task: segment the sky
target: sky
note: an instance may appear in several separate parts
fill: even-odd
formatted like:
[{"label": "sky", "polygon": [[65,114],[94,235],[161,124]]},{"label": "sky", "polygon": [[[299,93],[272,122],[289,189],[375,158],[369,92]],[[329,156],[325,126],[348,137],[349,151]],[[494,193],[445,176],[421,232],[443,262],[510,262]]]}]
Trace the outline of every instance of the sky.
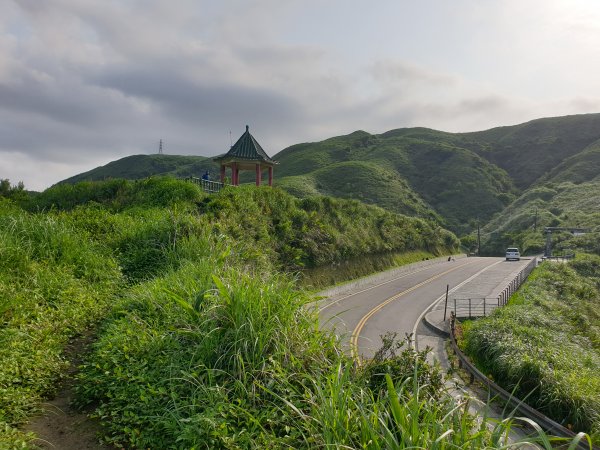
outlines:
[{"label": "sky", "polygon": [[454,132],[476,131],[545,117],[600,112],[600,3],[596,0],[368,0],[0,0],[0,179],[24,182],[27,189],[42,190],[59,181],[128,155],[157,153],[162,138],[164,153],[209,156],[225,153],[249,124],[251,132],[270,156],[295,143],[316,141],[361,130],[376,134],[397,128],[419,126]]}]

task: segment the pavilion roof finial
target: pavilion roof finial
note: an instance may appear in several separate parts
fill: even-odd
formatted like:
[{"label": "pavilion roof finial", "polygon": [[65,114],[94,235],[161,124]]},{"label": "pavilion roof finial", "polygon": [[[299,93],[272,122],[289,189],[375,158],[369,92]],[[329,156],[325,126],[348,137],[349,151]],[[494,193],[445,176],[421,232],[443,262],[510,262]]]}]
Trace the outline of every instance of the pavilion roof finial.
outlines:
[{"label": "pavilion roof finial", "polygon": [[271,159],[262,148],[260,145],[249,132],[249,125],[246,125],[246,132],[240,137],[236,143],[232,145],[229,151],[225,154],[218,156],[212,159],[218,162],[227,159],[232,159],[251,161],[260,161],[271,164],[277,164],[277,162]]}]

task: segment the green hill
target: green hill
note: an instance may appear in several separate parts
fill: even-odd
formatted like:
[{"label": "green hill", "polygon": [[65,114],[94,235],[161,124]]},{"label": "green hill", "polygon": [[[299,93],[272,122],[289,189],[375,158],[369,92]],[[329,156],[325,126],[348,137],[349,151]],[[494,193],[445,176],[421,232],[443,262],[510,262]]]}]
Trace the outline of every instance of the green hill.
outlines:
[{"label": "green hill", "polygon": [[600,139],[586,148],[581,152],[565,160],[548,173],[543,179],[554,182],[561,182],[570,181],[574,183],[581,183],[600,179]]},{"label": "green hill", "polygon": [[459,231],[468,229],[469,221],[478,217],[483,220],[489,218],[512,200],[515,190],[509,175],[469,149],[460,146],[463,140],[462,136],[421,128],[395,130],[379,135],[371,135],[363,131],[358,131],[346,136],[335,137],[318,143],[295,145],[284,150],[274,157],[280,162],[278,173],[280,186],[298,195],[308,195],[317,192],[332,196],[357,198],[369,203],[374,203],[397,212],[409,213],[431,217],[430,208],[443,217],[450,228]]},{"label": "green hill", "polygon": [[328,165],[308,175],[285,177],[278,182],[278,186],[301,198],[317,194],[321,194],[335,197],[357,199],[369,204],[375,204],[392,211],[409,215],[432,218],[440,221],[441,217],[419,196],[397,172],[372,162],[358,161],[347,161]]},{"label": "green hill", "polygon": [[600,138],[600,114],[587,114],[538,119],[520,125],[496,128],[480,132],[462,134],[464,138],[471,139],[481,144],[473,148],[478,154],[507,171],[517,187],[525,188],[533,184],[542,176],[556,168],[564,160],[578,154]]},{"label": "green hill", "polygon": [[76,183],[82,181],[97,181],[114,178],[120,178],[133,180],[138,179],[143,179],[155,175],[171,175],[177,177],[200,176],[207,170],[215,174],[218,170],[218,166],[209,158],[198,156],[190,156],[170,155],[152,154],[150,155],[133,155],[109,163],[105,165],[77,175],[61,181],[61,183]]},{"label": "green hill", "polygon": [[[307,143],[291,146],[274,157],[282,163],[278,171],[282,187],[299,196],[311,195],[317,192],[335,196],[357,198],[395,211],[422,215],[424,211],[419,204],[421,200],[443,218],[448,227],[461,234],[473,229],[476,221],[485,222],[500,212],[528,188],[548,181],[582,183],[596,179],[600,171],[600,114],[587,114],[534,120],[523,124],[470,133],[449,133],[423,128],[409,128],[393,130],[376,136],[360,131],[314,143]],[[349,171],[337,165],[352,163],[355,171]],[[366,184],[362,172],[371,178]]]}]

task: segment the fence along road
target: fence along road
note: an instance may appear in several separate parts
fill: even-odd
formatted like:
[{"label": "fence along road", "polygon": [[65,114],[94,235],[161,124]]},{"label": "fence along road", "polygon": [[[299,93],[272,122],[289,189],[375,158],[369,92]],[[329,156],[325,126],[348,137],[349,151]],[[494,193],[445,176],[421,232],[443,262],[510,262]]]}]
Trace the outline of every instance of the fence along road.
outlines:
[{"label": "fence along road", "polygon": [[425,267],[420,267],[408,271],[402,276],[382,280],[375,285],[359,288],[355,291],[331,297],[320,303],[320,326],[334,329],[337,334],[342,336],[347,349],[360,358],[370,358],[381,345],[380,336],[389,331],[396,332],[400,338],[412,333],[415,324],[419,321],[423,314],[445,291],[447,285],[456,286],[492,265],[500,265],[504,258],[487,258],[473,257],[449,261],[442,260]]}]

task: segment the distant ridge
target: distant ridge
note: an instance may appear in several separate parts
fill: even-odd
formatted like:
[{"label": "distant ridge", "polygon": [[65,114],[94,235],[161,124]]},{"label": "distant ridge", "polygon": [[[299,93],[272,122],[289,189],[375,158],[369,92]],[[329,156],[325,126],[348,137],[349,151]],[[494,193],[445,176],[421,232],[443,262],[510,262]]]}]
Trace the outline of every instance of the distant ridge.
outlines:
[{"label": "distant ridge", "polygon": [[61,183],[76,183],[82,181],[98,181],[113,178],[121,178],[133,180],[146,178],[153,175],[171,175],[177,177],[200,176],[208,170],[216,175],[218,167],[210,158],[199,156],[188,156],[157,154],[150,155],[134,155],[122,158],[91,170],[71,177],[60,182]]},{"label": "distant ridge", "polygon": [[[415,206],[407,203],[406,198],[416,197],[444,218],[446,225],[459,234],[473,229],[477,222],[485,223],[502,210],[529,187],[550,176],[556,180],[586,179],[593,178],[599,155],[590,147],[600,139],[600,113],[538,119],[518,125],[493,128],[485,131],[466,133],[450,133],[421,127],[395,129],[376,135],[358,131],[319,142],[296,144],[273,156],[280,161],[279,173],[279,185],[301,196],[317,193],[342,197],[354,197],[400,212],[406,212]],[[371,174],[368,185],[359,179],[362,172]],[[345,171],[344,167],[352,161],[352,171]]]},{"label": "distant ridge", "polygon": [[[344,198],[353,198],[404,214],[435,219],[459,234],[467,233],[480,224],[486,223],[529,189],[534,189],[546,183],[590,183],[598,180],[600,169],[600,114],[585,114],[532,120],[519,125],[498,127],[483,131],[466,133],[450,133],[421,127],[395,129],[376,135],[361,130],[317,142],[292,145],[272,157],[281,163],[275,170],[275,184],[299,197],[321,194]],[[208,170],[216,177],[218,168],[212,159],[198,156],[155,155],[130,156],[67,179],[61,183],[112,178],[141,179],[152,175],[199,176]]]}]

